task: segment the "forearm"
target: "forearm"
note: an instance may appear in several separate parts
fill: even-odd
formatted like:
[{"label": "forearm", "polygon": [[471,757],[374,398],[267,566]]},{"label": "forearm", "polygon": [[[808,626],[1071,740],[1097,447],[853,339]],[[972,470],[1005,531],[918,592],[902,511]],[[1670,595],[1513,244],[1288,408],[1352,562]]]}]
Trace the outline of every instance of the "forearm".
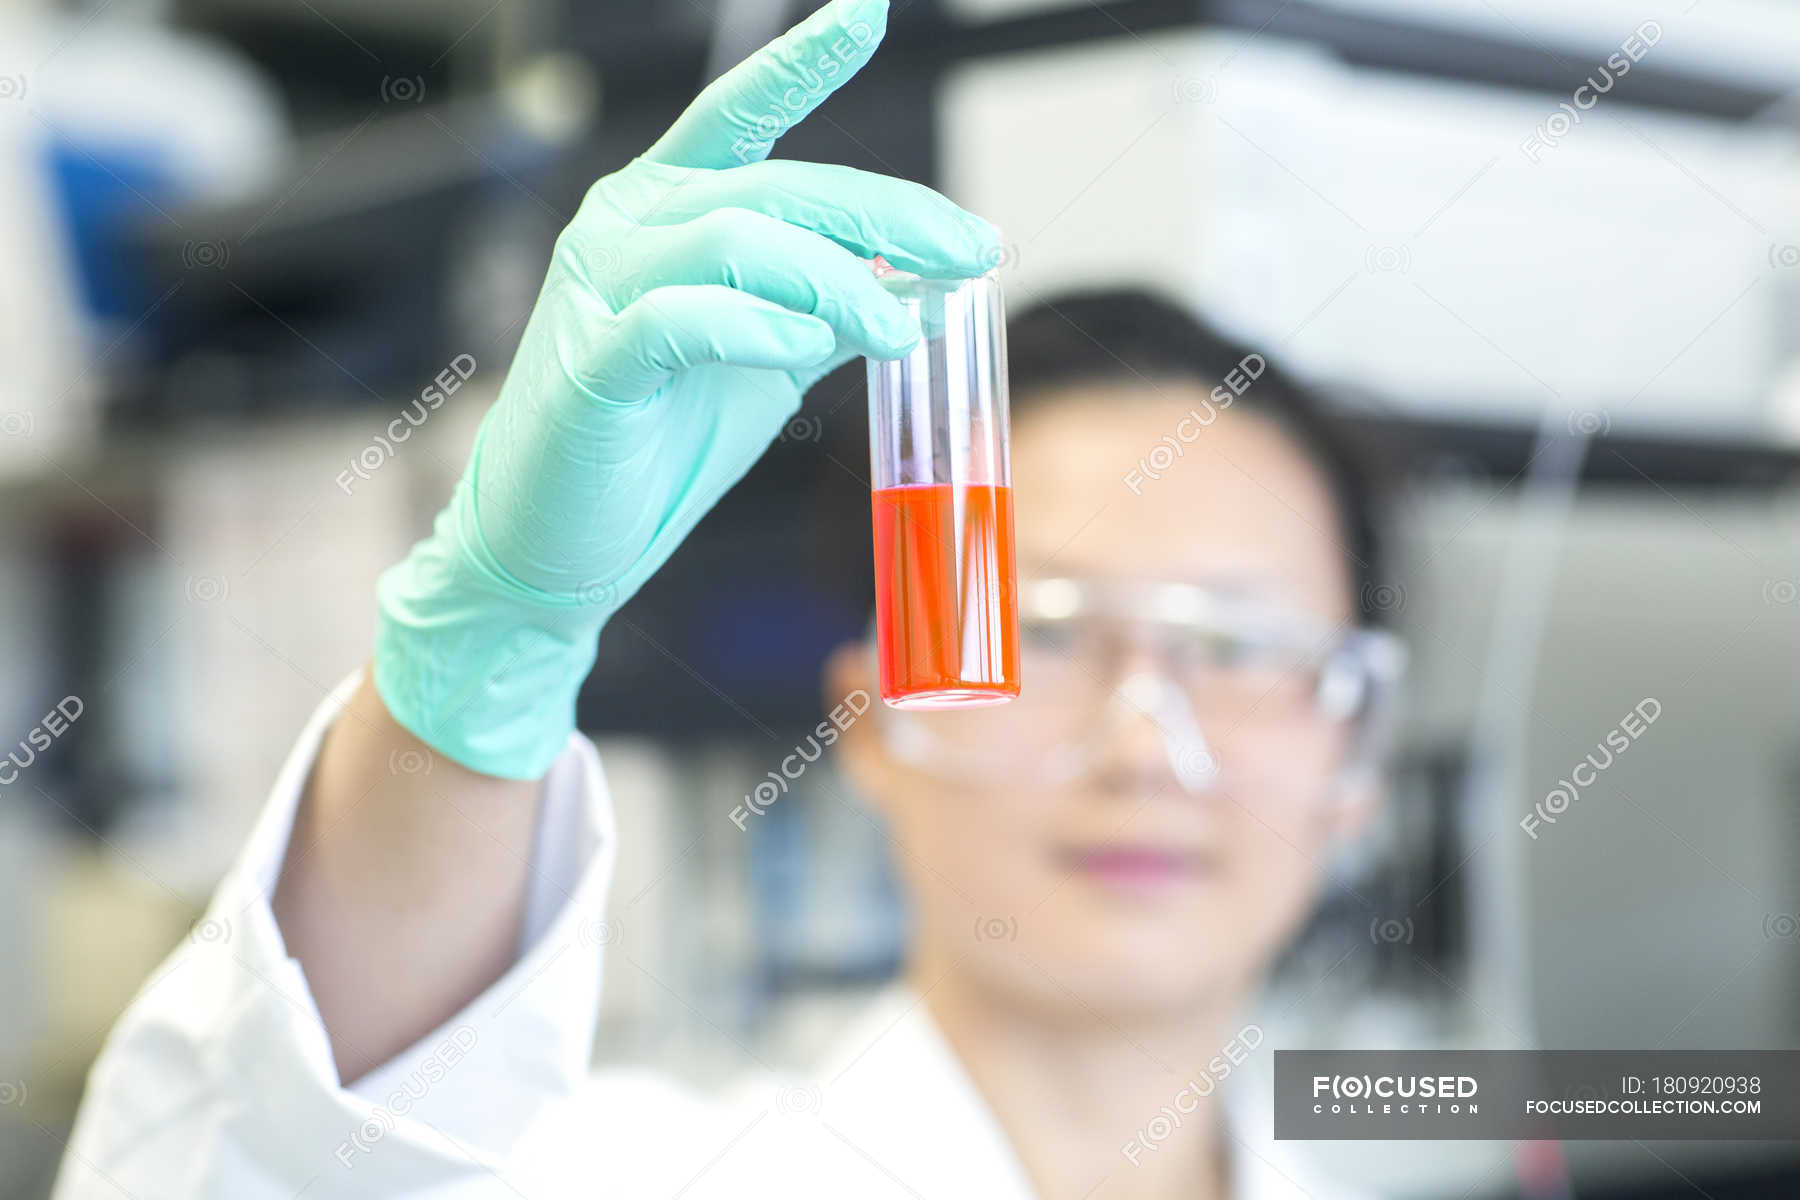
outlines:
[{"label": "forearm", "polygon": [[[95,1069],[58,1186],[62,1200],[136,1193],[224,1200],[253,1195],[486,1197],[546,1114],[573,1106],[591,1061],[604,940],[586,935],[602,914],[618,845],[599,759],[574,733],[575,702],[602,628],[783,431],[812,383],[859,354],[893,358],[918,344],[919,324],[867,269],[873,256],[931,279],[980,274],[998,260],[998,233],[928,188],[825,164],[765,160],[774,138],[767,112],[794,124],[862,65],[886,29],[883,0],[836,0],[711,85],[657,144],[594,186],[563,235],[499,396],[483,423],[465,473],[427,537],[382,577],[373,669],[344,709],[336,690],[297,744],[246,851],[222,883],[210,911],[222,936],[187,940],[126,1011]],[[825,54],[841,66],[824,85],[811,68]],[[540,827],[554,854],[535,855]]]},{"label": "forearm", "polygon": [[334,689],[299,735],[244,849],[220,883],[197,935],[183,940],[133,999],[93,1068],[58,1180],[57,1200],[99,1200],[126,1194],[227,1200],[325,1191],[342,1200],[375,1200],[400,1194],[446,1200],[488,1196],[530,1129],[578,1095],[591,1062],[603,947],[583,931],[603,914],[617,844],[604,779],[592,745],[570,739],[541,783],[511,783],[470,774],[397,729],[371,685],[359,679]]},{"label": "forearm", "polygon": [[450,1018],[502,975],[514,960],[529,884],[540,784],[478,775],[426,746],[395,721],[368,678],[328,733],[302,799],[273,901],[274,912],[289,951],[304,971],[331,1041],[340,1079],[349,1084]]}]

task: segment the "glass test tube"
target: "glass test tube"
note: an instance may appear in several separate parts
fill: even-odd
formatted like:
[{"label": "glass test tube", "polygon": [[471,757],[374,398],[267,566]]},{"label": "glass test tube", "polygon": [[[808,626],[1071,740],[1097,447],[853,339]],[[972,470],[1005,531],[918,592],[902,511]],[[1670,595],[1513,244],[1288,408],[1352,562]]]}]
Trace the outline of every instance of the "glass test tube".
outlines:
[{"label": "glass test tube", "polygon": [[1002,703],[1019,695],[1020,681],[1013,508],[1009,474],[1007,373],[1003,307],[999,285],[992,273],[970,280],[926,280],[877,263],[877,277],[918,319],[924,337],[905,359],[868,362],[878,656],[882,699],[896,708],[949,708]]}]

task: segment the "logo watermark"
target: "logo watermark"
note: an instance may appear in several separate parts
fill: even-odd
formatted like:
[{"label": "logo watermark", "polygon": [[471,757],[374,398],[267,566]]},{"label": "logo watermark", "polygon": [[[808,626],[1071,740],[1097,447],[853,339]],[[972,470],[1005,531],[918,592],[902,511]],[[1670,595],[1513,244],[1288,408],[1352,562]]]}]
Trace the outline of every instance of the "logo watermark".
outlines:
[{"label": "logo watermark", "polygon": [[1294,1051],[1274,1050],[1273,1133],[1277,1140],[1358,1140],[1386,1142],[1441,1139],[1498,1140],[1729,1140],[1785,1137],[1791,1134],[1792,1104],[1763,1107],[1759,1099],[1766,1094],[1789,1098],[1800,1075],[1800,1051]]},{"label": "logo watermark", "polygon": [[1468,1075],[1332,1075],[1314,1075],[1312,1082],[1313,1113],[1342,1115],[1445,1113],[1474,1115],[1479,1112],[1477,1079]]},{"label": "logo watermark", "polygon": [[1016,941],[1018,932],[1018,922],[1016,917],[991,917],[976,919],[974,923],[974,936],[977,941]]},{"label": "logo watermark", "polygon": [[1638,26],[1598,70],[1600,81],[1591,76],[1572,94],[1569,101],[1559,103],[1558,109],[1537,126],[1521,144],[1521,153],[1533,164],[1540,162],[1544,151],[1556,148],[1571,131],[1582,124],[1584,113],[1596,107],[1600,98],[1611,91],[1618,79],[1622,78],[1662,39],[1663,31],[1658,21],[1648,20]]},{"label": "logo watermark", "polygon": [[429,750],[421,747],[394,751],[390,753],[389,768],[391,775],[430,775],[436,760]]},{"label": "logo watermark", "polygon": [[1414,939],[1414,924],[1411,918],[1385,918],[1378,917],[1370,919],[1370,938],[1373,944],[1411,944]]},{"label": "logo watermark", "polygon": [[823,1094],[819,1087],[812,1085],[791,1085],[780,1088],[773,1106],[778,1113],[785,1116],[808,1115],[818,1115],[823,1109]]},{"label": "logo watermark", "polygon": [[1407,595],[1404,585],[1399,583],[1369,581],[1359,591],[1361,605],[1367,611],[1373,613],[1399,613],[1406,607]]},{"label": "logo watermark", "polygon": [[185,582],[185,593],[188,600],[204,604],[215,603],[229,598],[229,580],[226,576],[212,575],[190,575]]},{"label": "logo watermark", "polygon": [[1410,269],[1411,255],[1409,247],[1402,245],[1381,245],[1369,247],[1365,253],[1365,270],[1372,274],[1407,273]]},{"label": "logo watermark", "polygon": [[770,771],[729,815],[732,822],[741,830],[746,830],[749,817],[763,815],[779,798],[787,793],[790,783],[800,778],[810,764],[814,762],[871,706],[870,696],[861,689],[854,689],[815,728],[804,744],[799,745],[777,765],[779,769]]},{"label": "logo watermark", "polygon": [[199,921],[190,929],[188,939],[195,944],[221,944],[229,942],[232,936],[232,927],[229,919],[207,916]]},{"label": "logo watermark", "polygon": [[618,941],[622,931],[620,926],[615,922],[610,922],[596,918],[583,921],[578,928],[577,939],[582,946],[589,949],[613,945]]},{"label": "logo watermark", "polygon": [[810,416],[795,415],[786,422],[778,436],[781,442],[809,442],[818,445],[822,440],[824,431],[822,419],[816,415]]},{"label": "logo watermark", "polygon": [[184,267],[191,269],[223,270],[228,264],[231,250],[226,242],[215,240],[189,240],[183,244],[181,256]]},{"label": "logo watermark", "polygon": [[1610,414],[1604,410],[1583,410],[1571,412],[1567,420],[1567,426],[1571,436],[1580,437],[1593,437],[1604,436],[1610,433]]},{"label": "logo watermark", "polygon": [[418,399],[398,416],[388,422],[383,435],[379,434],[352,459],[350,466],[336,477],[336,483],[347,496],[352,493],[355,479],[369,480],[374,472],[395,456],[397,445],[409,439],[413,430],[419,427],[472,377],[477,369],[477,362],[473,355],[462,353],[453,358],[447,366],[433,377],[433,383],[422,390]]},{"label": "logo watermark", "polygon": [[1263,1030],[1256,1024],[1247,1024],[1234,1035],[1208,1063],[1199,1075],[1185,1085],[1122,1148],[1122,1155],[1135,1166],[1140,1165],[1142,1154],[1157,1150],[1182,1126],[1184,1117],[1194,1114],[1234,1070],[1243,1064],[1264,1039]]},{"label": "logo watermark", "polygon": [[1800,942],[1800,914],[1783,912],[1773,912],[1765,914],[1763,922],[1763,932],[1766,940],[1788,942]]},{"label": "logo watermark", "polygon": [[379,1142],[398,1125],[399,1120],[461,1061],[477,1043],[478,1035],[472,1025],[458,1025],[389,1095],[384,1103],[372,1109],[368,1117],[339,1144],[333,1155],[346,1169],[353,1167],[358,1157],[370,1153]]},{"label": "logo watermark", "polygon": [[1182,417],[1172,435],[1164,435],[1145,457],[1139,459],[1136,467],[1123,475],[1123,481],[1134,495],[1141,495],[1145,480],[1159,480],[1185,452],[1185,446],[1194,442],[1217,418],[1219,412],[1229,408],[1235,399],[1243,395],[1267,370],[1267,362],[1259,353],[1247,354],[1232,370],[1227,372],[1221,384],[1212,389],[1208,400]]},{"label": "logo watermark", "polygon": [[1016,243],[1003,243],[992,248],[984,254],[983,261],[987,268],[995,271],[1008,270],[1018,266],[1020,249]]},{"label": "logo watermark", "polygon": [[18,742],[16,749],[9,749],[4,760],[0,760],[0,785],[9,786],[17,782],[22,773],[34,764],[41,753],[48,751],[55,742],[69,730],[85,711],[85,703],[77,696],[71,695],[62,699],[33,727]]},{"label": "logo watermark", "polygon": [[419,104],[423,101],[425,93],[425,82],[422,76],[384,76],[379,87],[379,98],[383,103]]},{"label": "logo watermark", "polygon": [[1214,103],[1218,97],[1218,86],[1215,77],[1188,76],[1175,81],[1173,89],[1174,99],[1177,104],[1191,104],[1208,105]]},{"label": "logo watermark", "polygon": [[1615,760],[1615,755],[1623,755],[1663,713],[1663,707],[1657,699],[1648,696],[1637,705],[1595,747],[1605,758],[1598,760],[1590,753],[1563,778],[1520,821],[1520,828],[1535,841],[1541,825],[1552,824],[1575,803],[1583,788],[1590,787]]},{"label": "logo watermark", "polygon": [[763,158],[776,140],[804,115],[834,80],[850,71],[850,64],[861,56],[861,50],[874,39],[874,30],[867,22],[857,21],[845,27],[843,33],[811,64],[802,63],[791,66],[795,79],[789,88],[771,101],[769,109],[755,117],[753,134],[739,137],[732,145],[732,153],[743,164]]}]

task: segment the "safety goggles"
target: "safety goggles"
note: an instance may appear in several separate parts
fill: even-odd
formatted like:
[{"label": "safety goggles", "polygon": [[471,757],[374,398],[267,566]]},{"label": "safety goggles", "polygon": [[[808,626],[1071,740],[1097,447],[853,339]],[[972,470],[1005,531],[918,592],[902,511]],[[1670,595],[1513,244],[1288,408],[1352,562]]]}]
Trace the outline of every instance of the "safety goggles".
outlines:
[{"label": "safety goggles", "polygon": [[1023,582],[1019,591],[1022,692],[1009,704],[945,712],[882,711],[879,727],[896,757],[936,774],[975,781],[1022,780],[1044,784],[1070,781],[1098,768],[1117,738],[1131,723],[1148,721],[1161,733],[1174,777],[1184,789],[1198,794],[1213,786],[1221,770],[1212,739],[1248,734],[1297,736],[1323,726],[1352,726],[1351,765],[1367,765],[1380,756],[1391,699],[1406,663],[1403,643],[1386,631],[1328,626],[1255,598],[1184,583],[1044,578]]}]

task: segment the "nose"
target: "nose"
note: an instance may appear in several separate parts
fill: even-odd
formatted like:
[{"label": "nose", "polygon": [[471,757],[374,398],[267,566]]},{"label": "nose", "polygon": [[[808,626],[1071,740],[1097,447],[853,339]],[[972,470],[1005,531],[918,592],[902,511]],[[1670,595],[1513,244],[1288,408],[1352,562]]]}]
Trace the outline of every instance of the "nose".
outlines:
[{"label": "nose", "polygon": [[1125,724],[1127,731],[1116,731],[1114,739],[1148,749],[1135,739],[1154,738],[1177,784],[1190,795],[1202,795],[1213,789],[1219,777],[1219,761],[1200,727],[1185,692],[1157,668],[1135,664],[1114,689],[1109,707],[1112,722]]}]

